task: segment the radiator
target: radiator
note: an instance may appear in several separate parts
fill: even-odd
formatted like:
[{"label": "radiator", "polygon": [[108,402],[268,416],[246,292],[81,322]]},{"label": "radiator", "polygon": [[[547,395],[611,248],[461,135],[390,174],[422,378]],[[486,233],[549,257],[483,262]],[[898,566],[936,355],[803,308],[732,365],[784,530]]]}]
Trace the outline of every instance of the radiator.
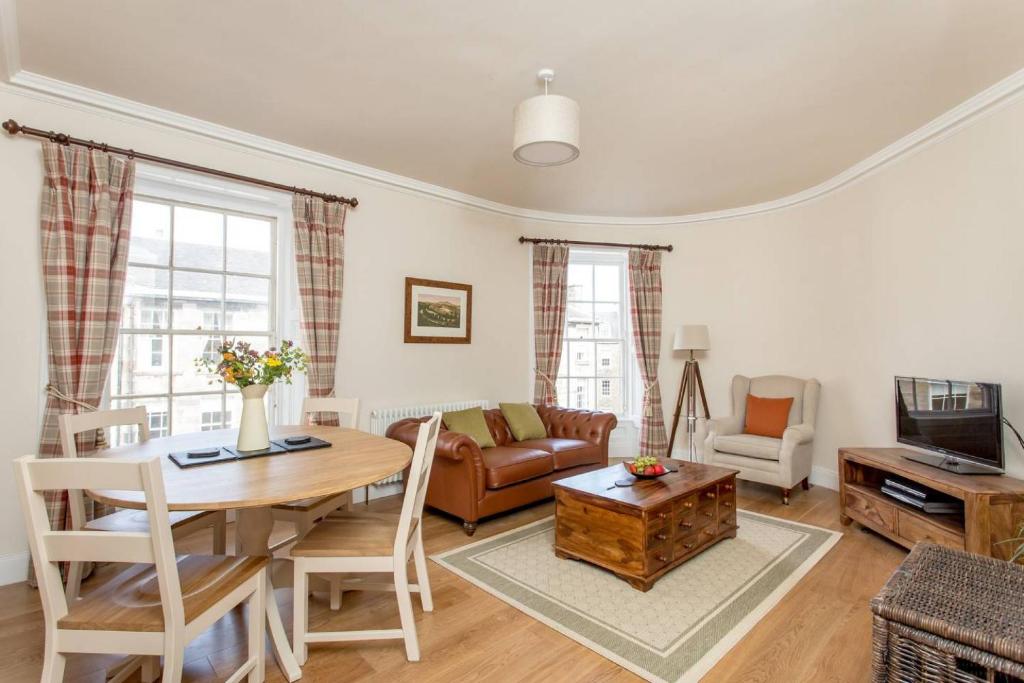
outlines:
[{"label": "radiator", "polygon": [[[484,400],[471,400],[469,401],[429,404],[396,408],[386,408],[373,410],[370,414],[370,432],[374,434],[384,436],[387,430],[393,423],[406,418],[430,416],[434,412],[456,411],[475,407],[488,408],[488,402]],[[376,486],[400,482],[402,477],[400,473],[375,483]]]}]

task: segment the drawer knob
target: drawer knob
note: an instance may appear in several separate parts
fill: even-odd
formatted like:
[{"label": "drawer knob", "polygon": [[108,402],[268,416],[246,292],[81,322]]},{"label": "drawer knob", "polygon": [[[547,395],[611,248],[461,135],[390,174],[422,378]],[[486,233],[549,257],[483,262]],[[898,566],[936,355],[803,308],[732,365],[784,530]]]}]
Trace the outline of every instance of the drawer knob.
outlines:
[{"label": "drawer knob", "polygon": [[723,490],[726,491],[732,491],[734,487],[733,486],[732,484],[724,484],[723,486]]},{"label": "drawer knob", "polygon": [[687,529],[692,529],[693,525],[691,522],[683,521],[684,522],[680,522],[679,526],[682,528]]},{"label": "drawer knob", "polygon": [[702,532],[710,536],[714,536],[715,534],[715,532],[710,529],[706,529]]},{"label": "drawer knob", "polygon": [[706,517],[711,518],[714,516],[712,512],[705,511],[704,513],[703,513]]},{"label": "drawer knob", "polygon": [[656,556],[656,559],[660,562],[667,562],[668,558],[664,555],[660,555],[660,554]]},{"label": "drawer knob", "polygon": [[665,519],[668,517],[667,513],[663,512],[659,512],[657,516],[661,519]]},{"label": "drawer knob", "polygon": [[714,491],[709,491],[705,494],[708,499],[712,499],[716,498],[716,495]]},{"label": "drawer knob", "polygon": [[723,501],[722,505],[727,508],[732,507],[732,503],[729,501]]},{"label": "drawer knob", "polygon": [[694,548],[695,547],[695,543],[685,543],[687,544],[683,544],[683,546],[686,550],[690,550]]},{"label": "drawer knob", "polygon": [[657,534],[655,538],[658,540],[663,541],[667,540],[667,535],[663,534]]},{"label": "drawer knob", "polygon": [[692,501],[685,501],[682,506],[686,509],[692,509],[693,505]]}]

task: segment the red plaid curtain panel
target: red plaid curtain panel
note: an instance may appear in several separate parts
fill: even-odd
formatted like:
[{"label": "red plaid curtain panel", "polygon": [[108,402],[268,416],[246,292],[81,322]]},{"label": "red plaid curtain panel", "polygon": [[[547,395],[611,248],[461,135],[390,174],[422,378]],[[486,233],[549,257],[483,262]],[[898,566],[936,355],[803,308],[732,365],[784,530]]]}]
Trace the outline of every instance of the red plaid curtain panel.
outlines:
[{"label": "red plaid curtain panel", "polygon": [[566,312],[569,247],[559,245],[534,244],[532,248],[533,265],[532,272],[535,360],[535,379],[534,402],[543,406],[558,403],[555,383],[561,356]]},{"label": "red plaid curtain panel", "polygon": [[[320,198],[295,194],[293,198],[295,252],[302,314],[301,325],[304,347],[309,356],[309,365],[307,375],[309,397],[330,397],[334,391],[341,313],[344,261],[344,225],[347,205],[339,202],[326,202]],[[337,414],[324,413],[313,416],[317,424],[338,426]]]},{"label": "red plaid curtain panel", "polygon": [[662,321],[662,297],[661,252],[655,250],[629,249],[629,279],[630,311],[637,358],[644,387],[640,450],[641,455],[663,455],[667,449],[667,440],[665,431],[660,387],[658,383],[658,370],[660,350]]},{"label": "red plaid curtain panel", "polygon": [[[39,446],[39,457],[61,457],[58,415],[80,411],[77,402],[93,406],[99,405],[116,345],[122,306],[129,244],[135,161],[93,150],[44,142],[42,146],[45,175],[41,205],[41,261],[47,312],[49,388]],[[52,529],[65,529],[71,526],[66,491],[52,491],[46,496]],[[91,455],[97,448],[98,432],[79,434],[77,445],[79,456]],[[92,516],[91,501],[86,497],[87,515]],[[76,402],[58,398],[58,393]]]}]

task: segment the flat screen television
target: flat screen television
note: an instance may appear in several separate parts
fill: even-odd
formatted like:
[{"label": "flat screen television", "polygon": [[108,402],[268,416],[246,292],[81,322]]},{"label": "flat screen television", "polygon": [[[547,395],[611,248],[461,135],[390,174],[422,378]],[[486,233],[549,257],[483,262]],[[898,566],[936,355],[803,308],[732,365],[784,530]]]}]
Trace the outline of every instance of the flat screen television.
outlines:
[{"label": "flat screen television", "polygon": [[1001,388],[1000,384],[910,377],[895,377],[897,431],[897,442],[927,450],[924,454],[916,452],[905,457],[956,472],[967,474],[1000,473],[1004,472],[1004,456],[1002,434]]}]

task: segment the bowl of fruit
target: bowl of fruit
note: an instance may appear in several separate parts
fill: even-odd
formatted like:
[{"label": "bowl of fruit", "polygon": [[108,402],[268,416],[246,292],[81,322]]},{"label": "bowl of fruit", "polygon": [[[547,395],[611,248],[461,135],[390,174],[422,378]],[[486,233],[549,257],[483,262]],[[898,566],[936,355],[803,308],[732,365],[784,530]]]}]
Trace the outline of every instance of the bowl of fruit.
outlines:
[{"label": "bowl of fruit", "polygon": [[654,479],[668,473],[670,471],[653,456],[640,456],[631,462],[624,462],[623,465],[630,474],[638,478],[645,479]]}]

